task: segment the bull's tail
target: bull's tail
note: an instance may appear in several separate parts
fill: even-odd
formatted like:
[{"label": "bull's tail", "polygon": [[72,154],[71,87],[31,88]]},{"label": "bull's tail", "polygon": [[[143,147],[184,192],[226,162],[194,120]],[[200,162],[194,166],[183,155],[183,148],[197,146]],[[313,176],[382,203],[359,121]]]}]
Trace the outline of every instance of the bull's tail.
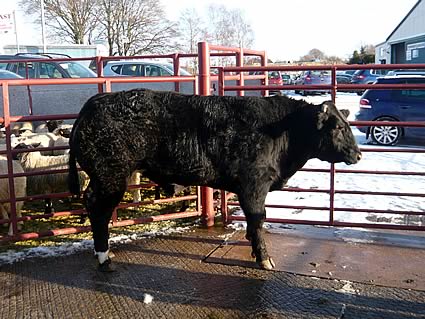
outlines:
[{"label": "bull's tail", "polygon": [[80,195],[80,184],[77,166],[75,156],[73,151],[71,148],[69,155],[69,160],[68,181],[68,186],[71,193],[75,195]]}]

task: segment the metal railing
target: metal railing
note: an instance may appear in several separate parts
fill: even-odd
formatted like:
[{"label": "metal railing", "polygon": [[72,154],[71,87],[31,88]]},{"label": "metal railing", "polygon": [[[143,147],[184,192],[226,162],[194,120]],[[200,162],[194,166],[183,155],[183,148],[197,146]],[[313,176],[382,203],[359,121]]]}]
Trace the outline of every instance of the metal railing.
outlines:
[{"label": "metal railing", "polygon": [[[200,50],[199,54],[189,54],[149,55],[133,57],[107,57],[60,59],[24,59],[8,60],[2,62],[14,62],[27,63],[31,62],[73,61],[87,61],[95,59],[98,67],[98,78],[25,79],[0,80],[0,84],[3,96],[3,116],[0,120],[4,125],[6,133],[5,140],[6,149],[0,152],[0,156],[6,156],[8,163],[7,174],[0,174],[0,179],[8,179],[10,198],[0,199],[0,204],[10,204],[10,215],[8,219],[0,219],[0,225],[10,223],[12,224],[12,236],[0,235],[0,242],[33,239],[48,236],[53,236],[90,231],[90,226],[81,226],[24,233],[18,232],[18,222],[22,222],[40,219],[69,216],[82,215],[86,213],[84,209],[56,212],[46,214],[28,215],[18,218],[16,214],[16,201],[23,201],[27,202],[49,198],[53,199],[69,197],[71,193],[42,194],[16,198],[13,179],[17,177],[50,174],[67,173],[67,170],[54,170],[19,173],[13,173],[12,162],[13,155],[20,152],[11,148],[11,124],[16,123],[30,121],[61,120],[74,120],[78,114],[67,114],[33,115],[31,104],[33,100],[29,99],[29,106],[30,115],[11,116],[9,100],[10,87],[24,86],[28,87],[36,85],[46,86],[50,85],[97,84],[99,92],[111,92],[113,83],[152,83],[175,82],[175,91],[179,91],[179,84],[183,82],[193,82],[193,92],[205,95],[211,94],[209,83],[205,85],[205,79],[212,80],[218,76],[210,76],[209,61],[210,57],[235,57],[238,65],[243,65],[243,56],[260,56],[262,61],[266,61],[264,51],[247,50],[244,55],[238,47],[229,51],[224,48],[212,46],[208,47],[207,43],[199,43],[200,47],[208,48],[208,52]],[[203,197],[203,203],[201,207],[200,187],[197,187],[196,195],[192,195],[154,200],[147,200],[136,203],[122,203],[114,210],[111,227],[123,226],[158,221],[189,217],[202,216],[206,224],[212,219],[206,214],[213,206],[212,198]],[[160,58],[173,59],[175,76],[145,77],[103,77],[102,73],[103,67],[103,61],[110,60],[133,59],[145,59],[148,58]],[[170,213],[154,216],[136,218],[124,220],[117,220],[117,209],[150,204],[158,204],[196,199],[196,207],[195,211],[175,213]],[[180,76],[178,72],[181,58],[194,58],[198,58],[201,66],[199,76]],[[128,189],[154,187],[155,183],[143,183],[139,185],[129,185]],[[38,148],[33,151],[62,150],[67,147],[49,147],[47,148]]]},{"label": "metal railing", "polygon": [[[288,90],[326,90],[331,92],[332,101],[335,103],[337,90],[380,89],[384,90],[393,89],[420,89],[425,90],[425,84],[337,84],[336,77],[336,70],[385,69],[421,69],[425,70],[425,64],[394,64],[392,65],[332,65],[310,66],[277,66],[255,67],[225,67],[219,68],[218,91],[219,95],[224,95],[229,91]],[[266,205],[266,208],[274,208],[308,210],[329,211],[329,217],[327,221],[274,218],[266,218],[267,222],[277,223],[300,224],[348,227],[357,227],[391,229],[420,230],[425,230],[425,224],[420,226],[412,225],[398,225],[386,223],[358,223],[337,221],[334,217],[335,212],[345,211],[350,212],[360,212],[417,215],[425,215],[425,211],[389,210],[362,208],[335,207],[335,195],[340,194],[373,196],[390,196],[425,197],[425,193],[377,191],[362,191],[335,189],[335,174],[365,174],[388,175],[421,176],[425,176],[425,171],[418,172],[414,171],[360,170],[336,169],[334,164],[330,164],[330,169],[324,169],[304,168],[300,171],[329,173],[330,186],[326,189],[311,189],[287,187],[281,190],[287,192],[321,193],[329,195],[329,206]],[[260,71],[264,72],[275,71],[304,71],[307,70],[331,70],[331,84],[317,85],[267,85],[259,86],[225,85],[226,72],[236,72],[241,79],[248,77],[246,73],[252,71]],[[238,201],[228,201],[234,194],[222,191],[220,204],[224,224],[234,221],[241,221],[246,219],[241,216],[230,216],[229,211],[229,206],[239,206]],[[425,122],[356,121],[351,121],[350,126],[389,126],[412,127],[425,127]],[[391,152],[414,153],[425,153],[425,149],[419,148],[376,148],[361,148],[361,152]]]}]

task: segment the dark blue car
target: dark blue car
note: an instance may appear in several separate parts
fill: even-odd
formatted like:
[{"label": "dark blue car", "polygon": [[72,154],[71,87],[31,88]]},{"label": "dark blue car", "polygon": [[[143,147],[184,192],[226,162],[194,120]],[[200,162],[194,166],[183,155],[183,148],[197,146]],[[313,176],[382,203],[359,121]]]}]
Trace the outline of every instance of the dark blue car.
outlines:
[{"label": "dark blue car", "polygon": [[[360,102],[360,110],[355,116],[355,121],[425,121],[425,89],[418,89],[416,90],[410,89],[378,90],[372,89],[368,89],[362,96]],[[367,137],[371,137],[373,142],[382,145],[393,145],[397,144],[402,136],[418,138],[425,138],[425,128],[417,127],[378,126],[372,127],[358,127],[359,130],[366,133]],[[425,84],[425,76],[395,76],[393,77],[386,77],[378,78],[375,83],[382,84]]]},{"label": "dark blue car", "polygon": [[[385,76],[388,72],[388,70],[380,69],[361,69],[363,70],[359,70],[355,71],[351,78],[350,83],[351,84],[370,84],[374,83],[377,79],[379,77]],[[363,94],[365,90],[359,89],[354,91],[359,95]]]},{"label": "dark blue car", "polygon": [[[331,75],[330,71],[324,70],[326,71],[319,71],[315,70],[313,71],[304,71],[295,81],[294,85],[331,85]],[[295,94],[301,94],[305,96],[309,94],[320,93],[329,93],[329,90],[319,90],[295,90]]]}]

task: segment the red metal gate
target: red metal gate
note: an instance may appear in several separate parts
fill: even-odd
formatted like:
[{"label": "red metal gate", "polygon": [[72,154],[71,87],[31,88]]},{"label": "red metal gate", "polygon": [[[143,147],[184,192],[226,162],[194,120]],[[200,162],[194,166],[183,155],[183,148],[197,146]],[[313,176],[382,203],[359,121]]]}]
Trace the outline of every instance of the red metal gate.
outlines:
[{"label": "red metal gate", "polygon": [[[210,80],[216,80],[218,76],[210,76],[209,57],[235,57],[237,66],[243,66],[243,56],[260,56],[261,61],[266,61],[264,51],[243,50],[238,48],[227,49],[209,45],[203,42],[199,44],[199,54],[188,54],[152,55],[125,57],[103,57],[76,59],[65,59],[74,61],[86,61],[96,59],[98,78],[42,79],[0,80],[0,85],[2,89],[4,116],[0,120],[4,125],[6,133],[5,141],[6,149],[0,151],[0,155],[8,157],[8,170],[0,175],[0,179],[7,179],[10,192],[10,198],[0,198],[0,204],[10,203],[10,214],[9,218],[0,219],[0,225],[12,223],[12,236],[0,235],[0,242],[25,240],[43,237],[90,231],[90,226],[73,227],[23,233],[18,231],[18,222],[57,217],[80,215],[85,213],[84,209],[56,212],[49,214],[26,215],[18,218],[16,214],[16,201],[22,201],[26,202],[48,198],[60,198],[69,197],[70,193],[59,193],[53,194],[28,196],[16,198],[13,179],[16,177],[57,173],[65,173],[67,170],[55,170],[20,173],[13,173],[12,162],[13,155],[20,151],[11,149],[11,124],[28,121],[61,120],[73,120],[78,115],[76,114],[33,115],[31,96],[29,100],[29,115],[11,116],[10,108],[9,87],[23,86],[30,87],[36,85],[46,86],[50,85],[97,84],[99,92],[110,92],[113,83],[150,83],[173,82],[176,91],[180,91],[180,83],[185,82],[193,83],[193,92],[205,95],[211,94],[210,87]],[[134,203],[123,203],[116,208],[124,208],[155,203],[164,203],[188,200],[196,200],[196,210],[179,213],[171,213],[125,220],[118,220],[116,210],[112,218],[112,227],[129,225],[188,217],[203,216],[204,222],[208,225],[212,225],[214,220],[214,208],[211,188],[202,188],[202,198],[203,202],[201,207],[201,191],[198,186],[196,195],[183,196],[156,200],[151,200]],[[103,77],[102,73],[104,61],[123,59],[145,59],[148,58],[167,58],[173,60],[175,76],[147,77]],[[199,76],[183,76],[179,75],[180,58],[199,58]],[[26,62],[19,58],[18,62],[24,63],[46,61],[63,61],[64,59],[30,59]],[[129,185],[129,189],[153,187],[154,183],[145,183],[140,185]],[[37,151],[54,150],[64,149],[66,147],[55,147],[51,148],[37,148]],[[14,62],[12,59],[5,62]]]},{"label": "red metal gate", "polygon": [[[227,67],[219,68],[219,95],[223,95],[229,91],[238,91],[279,90],[327,90],[331,91],[333,103],[335,102],[337,90],[371,89],[372,84],[336,84],[336,70],[371,69],[425,69],[425,64],[404,65],[398,64],[395,65],[332,65],[310,66],[279,66],[257,67]],[[387,210],[371,209],[367,207],[357,208],[335,207],[335,196],[339,194],[387,196],[425,197],[425,193],[377,191],[362,191],[335,189],[335,174],[352,174],[357,177],[361,174],[390,175],[419,176],[425,176],[425,171],[396,171],[376,170],[336,169],[334,164],[330,164],[329,169],[304,169],[300,171],[319,172],[325,172],[330,174],[330,184],[328,189],[321,189],[283,188],[283,192],[299,192],[322,193],[329,195],[329,206],[320,206],[266,205],[266,207],[272,208],[329,211],[328,221],[286,219],[280,218],[267,218],[265,221],[275,223],[304,224],[332,226],[414,230],[425,230],[425,224],[417,226],[409,225],[397,225],[385,223],[357,223],[336,221],[333,213],[341,211],[382,213],[421,216],[425,216],[425,211]],[[252,78],[243,72],[256,71],[303,71],[305,70],[330,70],[332,75],[332,83],[328,85],[285,85],[247,86],[239,85],[225,86],[226,72],[235,72],[243,79]],[[406,122],[364,121],[362,122],[350,122],[354,126],[378,126],[425,127],[425,122]],[[222,191],[221,206],[224,224],[234,220],[246,220],[240,216],[230,216],[228,206],[239,206],[238,202],[228,200],[232,195]],[[419,148],[376,148],[361,148],[361,152],[383,152],[390,153],[394,152],[407,153],[425,153],[425,149]],[[373,84],[373,89],[425,89],[425,84]]]},{"label": "red metal gate", "polygon": [[[399,69],[420,68],[425,69],[425,65],[362,65],[302,66],[267,66],[267,59],[264,51],[258,51],[209,45],[203,42],[198,45],[198,54],[176,54],[160,56],[173,59],[175,76],[167,77],[131,78],[122,77],[116,78],[103,78],[101,72],[104,60],[113,60],[119,57],[96,57],[100,77],[87,79],[58,79],[0,80],[3,96],[4,117],[2,120],[6,129],[6,150],[0,152],[8,158],[8,174],[1,174],[0,178],[9,178],[10,199],[0,199],[0,203],[11,203],[10,219],[0,219],[0,225],[11,222],[13,227],[13,236],[0,236],[0,241],[19,240],[88,231],[90,227],[74,227],[27,233],[20,233],[17,228],[17,222],[51,217],[81,215],[83,210],[66,211],[40,215],[17,218],[16,213],[16,200],[31,201],[48,197],[53,198],[68,197],[69,193],[55,194],[16,198],[14,190],[13,177],[35,174],[48,174],[45,172],[14,174],[12,168],[12,154],[16,152],[11,149],[11,134],[10,127],[13,122],[36,121],[51,119],[74,119],[78,114],[57,114],[48,116],[32,115],[11,116],[9,108],[9,87],[14,86],[88,84],[97,84],[100,91],[110,91],[112,83],[158,82],[173,82],[177,92],[181,82],[192,82],[194,86],[194,92],[203,95],[211,94],[210,81],[218,81],[218,93],[222,95],[229,91],[236,91],[238,95],[243,95],[245,91],[259,91],[266,95],[270,89],[329,89],[332,93],[332,98],[335,102],[336,90],[359,89],[366,89],[371,85],[341,85],[336,83],[336,71],[340,70],[373,68],[380,69]],[[304,169],[304,171],[318,172],[326,172],[330,174],[330,185],[328,189],[283,189],[292,192],[313,192],[329,194],[329,207],[321,207],[291,206],[277,205],[281,208],[292,208],[322,210],[329,211],[329,220],[325,222],[279,219],[267,220],[273,222],[315,224],[338,226],[388,228],[424,230],[424,226],[407,226],[401,227],[397,225],[348,223],[334,221],[334,213],[348,208],[335,207],[334,202],[335,196],[339,194],[358,194],[384,196],[394,195],[402,196],[425,197],[423,193],[373,191],[365,192],[339,189],[335,188],[335,174],[384,174],[424,176],[425,172],[400,172],[336,169],[332,164],[329,169],[324,170]],[[180,218],[203,215],[206,225],[213,225],[215,215],[212,188],[203,188],[199,191],[203,196],[196,195],[153,201],[144,201],[140,203],[122,204],[121,207],[185,200],[196,200],[197,205],[195,211],[169,214],[125,220],[118,220],[115,213],[113,217],[112,226],[121,226],[161,220]],[[247,75],[243,72],[282,70],[288,71],[307,70],[332,70],[332,84],[328,86],[304,86],[288,85],[282,86],[268,85],[268,78],[264,75]],[[199,76],[178,76],[179,59],[198,57],[199,65]],[[237,67],[219,67],[218,77],[210,74],[210,60],[211,56],[220,57],[235,57]],[[238,205],[234,202],[228,202],[229,195],[221,194],[221,210],[225,221],[238,220],[242,218],[227,215],[228,205]],[[371,210],[365,208],[351,208],[347,210],[358,212],[365,211],[398,214],[425,215],[422,211],[411,212],[403,211]],[[396,148],[388,149],[370,148],[361,150],[365,152],[407,152],[424,153],[424,149],[412,149],[408,150]],[[244,56],[260,56],[261,66],[255,67],[249,67],[243,66]],[[377,89],[425,88],[425,85],[373,85]],[[401,122],[397,123],[391,122],[392,125],[425,127],[424,122],[409,123]],[[247,79],[262,80],[262,85],[244,85]],[[370,126],[379,125],[375,122],[350,123],[357,126],[364,125]],[[153,187],[150,183],[142,185],[131,185],[130,188],[141,187]],[[236,85],[225,85],[225,80],[236,80]],[[151,58],[156,56],[126,57],[129,58]],[[225,75],[229,72],[235,72],[231,75]],[[380,122],[379,126],[387,123]]]}]

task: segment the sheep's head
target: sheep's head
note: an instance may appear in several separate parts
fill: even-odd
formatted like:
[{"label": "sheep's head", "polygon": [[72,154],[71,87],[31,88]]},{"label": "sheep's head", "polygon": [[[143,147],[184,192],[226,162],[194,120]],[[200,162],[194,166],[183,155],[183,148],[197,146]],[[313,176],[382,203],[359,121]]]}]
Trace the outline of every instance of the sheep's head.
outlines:
[{"label": "sheep's head", "polygon": [[59,127],[59,125],[63,124],[63,120],[47,120],[46,123],[46,127],[47,127],[49,132],[53,132],[55,129]]},{"label": "sheep's head", "polygon": [[[42,143],[35,143],[29,144],[23,143],[19,143],[12,149],[17,150],[27,150],[37,148]],[[13,159],[16,160],[20,160],[24,154],[26,154],[29,152],[21,151],[19,152],[14,152],[13,155]]]}]

